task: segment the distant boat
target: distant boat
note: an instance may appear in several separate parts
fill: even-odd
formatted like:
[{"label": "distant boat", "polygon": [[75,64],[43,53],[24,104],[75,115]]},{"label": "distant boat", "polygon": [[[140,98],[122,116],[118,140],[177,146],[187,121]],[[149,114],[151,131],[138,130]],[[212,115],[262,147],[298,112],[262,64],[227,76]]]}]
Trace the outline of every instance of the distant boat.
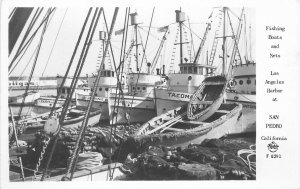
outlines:
[{"label": "distant boat", "polygon": [[[56,96],[42,96],[35,100],[34,106],[32,110],[33,113],[37,115],[45,113],[50,112],[52,108],[56,98]],[[72,78],[66,78],[64,85],[63,85],[61,93],[56,104],[56,108],[60,108],[63,106],[68,95],[71,91],[71,88]],[[76,95],[80,94],[84,95],[85,94],[89,94],[90,90],[90,88],[85,86],[85,84],[82,80],[78,80],[78,82],[75,88],[75,90],[71,98],[71,106],[75,104],[75,99]],[[57,81],[57,95],[63,79],[63,77],[56,77]]]},{"label": "distant boat", "polygon": [[227,134],[236,133],[237,127],[236,129],[236,124],[240,117],[242,105],[235,103],[227,104],[229,103],[222,103],[218,110],[213,113],[209,118],[203,121],[195,120],[191,121],[187,119],[186,110],[186,106],[179,107],[166,113],[152,119],[146,123],[142,125],[140,129],[132,136],[128,140],[127,142],[133,141],[138,143],[144,146],[149,146],[162,145],[172,147],[185,147],[192,143],[199,144],[205,139],[215,138],[219,138]]},{"label": "distant boat", "polygon": [[[34,104],[36,99],[40,98],[40,93],[36,91],[31,91],[26,94],[24,94],[16,96],[10,96],[8,99],[9,106],[10,105],[32,105]],[[23,102],[24,99],[24,104]]]}]

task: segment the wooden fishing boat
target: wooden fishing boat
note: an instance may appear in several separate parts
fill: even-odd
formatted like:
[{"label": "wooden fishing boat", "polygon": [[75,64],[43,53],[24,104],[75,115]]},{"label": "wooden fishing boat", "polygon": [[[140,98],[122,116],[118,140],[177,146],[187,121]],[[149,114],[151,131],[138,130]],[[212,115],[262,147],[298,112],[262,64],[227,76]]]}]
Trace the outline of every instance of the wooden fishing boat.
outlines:
[{"label": "wooden fishing boat", "polygon": [[[48,118],[48,112],[47,114],[43,114],[39,116],[29,119],[19,121],[19,124],[21,124],[23,128],[22,133],[19,137],[20,140],[29,141],[34,140],[35,136],[35,133],[39,130],[43,129],[46,122]],[[73,108],[71,108],[68,112],[63,123],[63,128],[76,128],[81,127],[82,123],[84,119],[85,111],[79,109]],[[88,120],[88,125],[94,125],[100,122],[101,110],[97,109],[93,109],[90,113],[90,116]],[[58,117],[57,120],[58,122]]]},{"label": "wooden fishing boat", "polygon": [[203,121],[210,117],[219,108],[223,101],[225,91],[227,82],[226,77],[222,76],[211,76],[213,77],[209,77],[205,78],[201,85],[199,86],[197,90],[193,95],[189,103],[188,102],[187,113],[187,118],[191,120]]},{"label": "wooden fishing boat", "polygon": [[201,143],[205,139],[215,138],[219,138],[227,134],[234,133],[237,129],[236,124],[241,115],[240,114],[242,107],[242,105],[235,103],[229,104],[224,102],[210,117],[202,121],[196,120],[188,120],[186,113],[186,106],[184,106],[171,110],[166,113],[152,119],[143,125],[141,127],[135,134],[128,139],[130,144],[130,140],[134,140],[134,143],[138,142],[144,146],[163,145],[165,146],[176,147],[178,146],[185,147],[192,143]]}]

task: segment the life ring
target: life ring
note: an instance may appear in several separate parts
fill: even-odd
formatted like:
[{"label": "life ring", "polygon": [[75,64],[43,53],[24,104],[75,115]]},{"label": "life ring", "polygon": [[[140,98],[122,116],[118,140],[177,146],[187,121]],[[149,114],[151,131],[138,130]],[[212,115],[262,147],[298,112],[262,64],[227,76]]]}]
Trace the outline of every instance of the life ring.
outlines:
[{"label": "life ring", "polygon": [[236,79],[233,79],[229,81],[229,87],[233,87],[238,83],[234,80]]}]

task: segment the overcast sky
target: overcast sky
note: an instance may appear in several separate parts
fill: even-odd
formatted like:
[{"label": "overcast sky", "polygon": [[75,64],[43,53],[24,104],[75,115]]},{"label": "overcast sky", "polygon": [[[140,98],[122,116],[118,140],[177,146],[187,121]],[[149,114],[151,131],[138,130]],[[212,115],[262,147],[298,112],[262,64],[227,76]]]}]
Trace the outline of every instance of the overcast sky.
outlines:
[{"label": "overcast sky", "polygon": [[[36,76],[54,76],[58,74],[64,75],[69,62],[82,26],[88,10],[88,8],[57,8],[46,31],[38,59],[36,68],[34,74]],[[175,23],[175,11],[181,7],[173,7],[172,5],[156,6],[152,24],[151,34],[149,37],[148,45],[146,52],[147,61],[151,62],[156,52],[163,34],[157,31],[157,27],[161,27]],[[209,17],[213,9],[212,7],[194,7],[191,5],[181,6],[182,11],[186,13],[186,18],[190,19],[184,23],[188,26],[191,25],[195,51],[197,50],[204,32]],[[101,15],[92,44],[81,75],[90,74],[96,71],[97,58],[99,55],[99,49],[101,44],[98,38],[98,31],[106,29],[104,27],[103,15]],[[28,75],[32,66],[33,58],[30,60],[38,43],[40,32],[11,75],[13,76]],[[140,31],[144,45],[146,41],[148,26],[149,26],[153,7],[148,7],[143,6],[139,7],[131,7],[131,12],[137,12],[141,28]],[[177,24],[170,25],[170,33],[167,38],[162,54],[162,58],[157,65],[165,64],[168,70],[175,40]],[[246,8],[245,11],[247,17],[246,21],[247,25],[248,32],[251,24],[251,37],[252,57],[255,61],[255,10]],[[218,10],[215,9],[212,19],[212,29],[205,44],[204,50],[200,57],[200,63],[205,63],[206,55],[206,51],[210,52],[213,38],[218,19]],[[119,58],[122,35],[112,35],[112,42],[116,63],[119,64]],[[114,31],[122,29],[124,24],[125,7],[120,7],[118,14]],[[237,25],[237,17],[241,12],[241,8],[232,8],[229,13],[235,29]],[[104,7],[105,14],[110,28],[114,7]],[[186,28],[187,36],[184,36],[184,41],[191,42],[191,35]],[[215,60],[214,65],[219,67],[221,60],[217,53]],[[176,60],[175,64],[179,63],[179,45],[175,52]],[[245,50],[244,45],[240,46],[242,56],[245,56]],[[187,47],[185,44],[184,49],[184,56],[188,58]],[[128,40],[130,40],[132,27],[129,30]],[[228,34],[231,35],[230,26],[228,23]],[[76,59],[73,65],[73,70],[77,62]],[[132,68],[135,65],[132,57]],[[59,33],[58,32],[61,22],[62,26]],[[233,44],[228,44],[229,49]],[[81,50],[77,54],[78,59]],[[250,41],[247,42],[249,48]],[[220,53],[220,48],[218,48],[218,53]],[[220,38],[219,44],[222,44]],[[50,52],[53,46],[52,54]],[[241,41],[244,44],[246,43]]]}]

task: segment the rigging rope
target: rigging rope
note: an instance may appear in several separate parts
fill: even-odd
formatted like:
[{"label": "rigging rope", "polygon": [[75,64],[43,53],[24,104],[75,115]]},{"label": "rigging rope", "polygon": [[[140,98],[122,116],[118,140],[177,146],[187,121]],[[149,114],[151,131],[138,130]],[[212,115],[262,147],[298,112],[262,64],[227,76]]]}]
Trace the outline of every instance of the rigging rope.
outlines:
[{"label": "rigging rope", "polygon": [[[78,157],[79,149],[83,141],[83,135],[86,129],[88,123],[88,119],[92,106],[93,101],[94,101],[96,89],[100,80],[101,73],[101,69],[99,69],[97,77],[94,85],[93,90],[90,101],[89,101],[85,116],[79,133],[74,152],[71,158],[70,166],[68,168],[66,175],[71,172],[70,180],[72,180]],[[100,67],[103,65],[105,60],[106,54],[108,51],[110,41],[115,23],[117,15],[119,8],[117,7],[116,6],[110,30],[108,36],[108,38],[103,57]],[[100,12],[104,11],[103,10],[103,8],[101,8]],[[97,21],[96,24],[97,24],[99,17],[97,17]],[[96,27],[93,28],[96,29]]]},{"label": "rigging rope", "polygon": [[[124,24],[124,28],[125,33],[123,33],[122,44],[123,50],[121,47],[120,63],[119,68],[121,65],[121,70],[118,70],[117,75],[117,80],[119,80],[120,72],[121,73],[123,73],[124,69],[124,64],[126,57],[127,59],[126,47],[128,31],[129,20],[130,8],[126,8],[125,19]],[[123,78],[121,76],[121,82],[119,81],[118,82],[119,90],[120,90],[118,95],[116,92],[116,95],[114,101],[114,105],[112,113],[114,113],[116,108],[116,106],[117,96],[118,96],[118,100],[117,105],[119,106],[120,100],[122,97],[123,102],[125,101],[124,98],[123,90],[122,89],[121,84]],[[114,122],[112,122],[111,133],[110,138],[110,142],[113,143],[113,134],[115,137],[116,133],[116,128],[117,128],[114,124]],[[116,167],[117,162],[116,162],[112,172],[110,169],[107,175],[107,179],[109,176],[111,181]],[[116,123],[119,110],[119,107],[117,109],[116,116]],[[126,111],[126,105],[125,103],[122,103],[124,108],[125,113]],[[131,50],[133,46],[133,42],[130,46],[129,52]],[[109,157],[109,164],[111,161],[111,157]],[[126,123],[124,126],[124,129],[126,129]],[[114,127],[114,132],[113,132],[112,128]],[[114,118],[115,117],[111,118],[114,119]],[[123,135],[122,139],[124,137]],[[120,149],[122,146],[121,144],[121,146]],[[118,155],[119,156],[120,152]],[[124,46],[123,44],[124,42]]]},{"label": "rigging rope", "polygon": [[[19,53],[21,48],[22,46],[23,48],[23,45],[26,39],[37,20],[43,10],[43,7],[40,11],[39,9],[41,8],[38,8],[33,16],[33,17],[27,29],[21,42],[13,59],[13,60],[18,58],[17,57],[21,54]],[[32,40],[28,41],[30,42],[25,50],[23,54],[24,55],[28,48],[31,43]],[[15,67],[16,67],[18,63],[14,66]],[[22,57],[19,59],[20,60]]]},{"label": "rigging rope", "polygon": [[[139,69],[140,67],[138,74],[137,80],[135,85],[135,89],[134,91],[132,100],[130,106],[129,114],[130,116],[130,112],[131,112],[134,99],[137,88],[137,86],[139,78],[142,68],[142,65],[144,64],[142,64],[146,51],[144,51],[143,56],[141,60],[140,66]],[[152,13],[152,14],[150,22],[150,26],[148,27],[151,27],[154,13],[155,9],[155,8],[154,6]],[[147,48],[149,33],[150,33],[150,29],[149,28],[147,38],[146,40],[145,49]]]},{"label": "rigging rope", "polygon": [[53,44],[49,55],[47,60],[46,65],[42,73],[42,78],[44,74],[49,62],[51,56],[57,40],[59,34],[63,23],[67,12],[68,10],[67,8],[64,14],[61,22],[57,33]]},{"label": "rigging rope", "polygon": [[16,54],[18,55],[14,57],[10,64],[8,69],[10,70],[13,64],[16,59],[20,54],[21,53],[23,52],[24,48],[26,48],[26,46],[30,44],[31,41],[39,30],[40,28],[49,17],[56,8],[53,8],[50,12],[43,20],[35,31],[31,36],[27,42],[25,44],[20,50],[18,54]]},{"label": "rigging rope", "polygon": [[[52,108],[50,112],[49,117],[52,116],[55,109],[56,105],[58,101],[59,96],[61,95],[64,84],[68,75],[72,64],[77,51],[83,34],[85,30],[85,27],[89,19],[92,9],[91,7],[88,12],[85,20],[78,38],[71,58],[67,69],[62,82],[59,88],[58,93],[54,102]],[[52,148],[47,162],[45,170],[44,169],[43,175],[41,179],[41,181],[43,181],[50,164],[58,139],[59,133],[61,128],[59,128],[58,134],[54,136],[54,140]],[[68,108],[64,106],[63,108]],[[66,101],[65,103],[67,103]]]},{"label": "rigging rope", "polygon": [[39,54],[43,39],[44,35],[45,34],[48,23],[48,20],[49,16],[47,16],[47,15],[51,14],[51,8],[49,8],[47,13],[46,15],[46,19],[47,18],[42,32],[38,46],[37,52],[35,57],[33,65],[31,71],[28,81],[28,85],[26,87],[23,100],[22,101],[21,105],[18,115],[19,118],[21,115],[22,111],[25,101],[29,88],[29,84],[30,84],[37,61]]}]

